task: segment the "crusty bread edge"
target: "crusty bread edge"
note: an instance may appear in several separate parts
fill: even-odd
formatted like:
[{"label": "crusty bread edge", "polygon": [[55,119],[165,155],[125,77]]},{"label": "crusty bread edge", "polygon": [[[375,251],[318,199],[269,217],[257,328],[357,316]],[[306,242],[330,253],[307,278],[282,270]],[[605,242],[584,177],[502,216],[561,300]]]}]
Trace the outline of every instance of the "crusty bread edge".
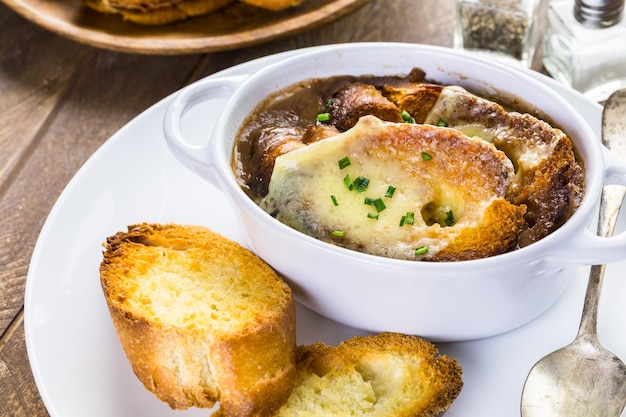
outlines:
[{"label": "crusty bread edge", "polygon": [[129,7],[127,8],[111,4],[108,0],[84,0],[84,4],[88,7],[100,13],[117,14],[121,15],[123,19],[139,25],[150,26],[158,26],[184,20],[190,17],[198,16],[215,12],[235,2],[237,0],[185,0],[155,7],[151,8]]},{"label": "crusty bread edge", "polygon": [[312,373],[323,375],[336,367],[347,366],[352,366],[362,359],[366,362],[368,356],[392,351],[405,356],[419,361],[422,372],[429,382],[424,388],[422,395],[428,395],[428,401],[419,408],[411,410],[404,410],[404,416],[421,417],[436,417],[441,415],[449,408],[459,395],[463,387],[462,368],[456,360],[446,355],[440,355],[436,346],[425,339],[415,336],[392,332],[384,332],[367,336],[356,336],[343,341],[336,346],[329,346],[322,342],[298,346],[296,356],[297,375],[296,382],[300,379],[303,374]]},{"label": "crusty bread edge", "polygon": [[[277,326],[275,322],[262,323],[246,334],[205,341],[204,350],[193,355],[187,348],[200,345],[202,335],[186,334],[174,328],[155,326],[143,319],[130,316],[114,306],[109,306],[110,315],[126,356],[135,374],[145,387],[173,409],[186,409],[192,407],[211,408],[219,401],[223,415],[231,417],[242,416],[269,415],[285,403],[291,393],[295,378],[295,319],[295,308],[293,304],[283,313],[282,326]],[[187,375],[189,379],[205,382],[197,385],[178,384],[174,369]],[[214,380],[210,383],[206,383],[206,369]],[[249,378],[259,378],[256,384],[250,385]],[[262,368],[256,366],[262,359],[266,365]],[[267,352],[278,353],[268,357]]]},{"label": "crusty bread edge", "polygon": [[[279,320],[263,317],[246,328],[243,333],[227,335],[221,334],[208,337],[205,333],[178,329],[172,326],[158,325],[119,308],[118,303],[109,301],[106,288],[108,268],[126,237],[144,233],[158,233],[159,228],[173,226],[142,223],[128,226],[128,232],[120,232],[108,238],[100,269],[102,287],[113,324],[124,351],[134,373],[144,386],[173,409],[186,409],[190,407],[212,408],[218,400],[220,404],[220,414],[228,417],[259,416],[270,415],[287,401],[295,381],[296,318],[295,305],[290,288],[280,279],[281,284],[289,298],[278,315]],[[205,230],[215,238],[224,239],[234,246],[247,250],[237,243],[205,228],[193,226],[194,231]],[[197,382],[180,384],[179,378]]]}]

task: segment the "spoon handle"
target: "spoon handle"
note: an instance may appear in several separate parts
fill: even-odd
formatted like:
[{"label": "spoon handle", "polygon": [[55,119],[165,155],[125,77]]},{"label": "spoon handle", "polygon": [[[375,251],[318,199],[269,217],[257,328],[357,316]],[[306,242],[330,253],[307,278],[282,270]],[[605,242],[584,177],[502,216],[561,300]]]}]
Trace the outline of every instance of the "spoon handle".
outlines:
[{"label": "spoon handle", "polygon": [[[597,324],[598,306],[606,264],[591,266],[589,279],[586,291],[581,320],[577,338],[584,338],[595,343],[597,342]],[[597,234],[603,237],[608,237],[613,235],[618,217],[620,208],[626,192],[626,188],[616,185],[608,185],[603,188],[600,203],[600,210]]]},{"label": "spoon handle", "polygon": [[601,199],[597,235],[604,237],[609,237],[613,235],[619,215],[620,210],[626,191],[626,187],[619,185],[607,185],[603,187]]},{"label": "spoon handle", "polygon": [[[607,101],[603,114],[603,123],[602,142],[606,147],[617,155],[626,158],[626,123],[623,116],[626,112],[626,88],[615,92]],[[577,338],[585,338],[597,344],[597,324],[598,304],[606,265],[592,265],[584,303],[581,321]],[[605,238],[613,235],[623,200],[626,193],[626,187],[611,184],[604,186],[601,195],[597,234]]]}]

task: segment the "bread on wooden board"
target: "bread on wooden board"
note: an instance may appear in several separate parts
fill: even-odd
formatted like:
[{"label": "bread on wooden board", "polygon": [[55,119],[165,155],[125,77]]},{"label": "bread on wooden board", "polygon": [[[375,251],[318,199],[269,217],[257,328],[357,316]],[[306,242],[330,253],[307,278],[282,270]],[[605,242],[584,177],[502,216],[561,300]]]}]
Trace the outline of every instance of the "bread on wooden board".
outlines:
[{"label": "bread on wooden board", "polygon": [[187,18],[215,12],[235,2],[237,0],[184,0],[180,1],[164,0],[154,0],[150,1],[136,0],[83,0],[86,6],[101,13],[116,14],[120,15],[126,20],[139,25],[150,26],[157,26],[187,19]]},{"label": "bread on wooden board", "polygon": [[[86,6],[100,13],[117,14],[122,16],[124,20],[143,26],[158,26],[184,20],[193,17],[217,12],[237,2],[237,0],[119,0],[83,0]],[[305,0],[243,0],[243,2],[261,9],[273,11],[280,11],[300,4]]]},{"label": "bread on wooden board", "polygon": [[251,5],[257,7],[269,10],[276,11],[284,10],[285,9],[296,6],[302,3],[305,0],[242,0],[243,2]]}]

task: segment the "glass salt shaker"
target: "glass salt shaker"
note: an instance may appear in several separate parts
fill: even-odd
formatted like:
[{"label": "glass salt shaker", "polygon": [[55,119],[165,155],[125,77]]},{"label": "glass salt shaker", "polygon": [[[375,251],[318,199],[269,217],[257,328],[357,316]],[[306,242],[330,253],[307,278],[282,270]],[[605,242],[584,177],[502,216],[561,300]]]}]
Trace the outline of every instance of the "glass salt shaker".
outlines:
[{"label": "glass salt shaker", "polygon": [[599,102],[605,101],[613,91],[626,86],[626,22],[623,16],[624,0],[552,0],[548,6],[546,22],[546,31],[544,41],[544,66],[551,76],[581,92],[591,100]]},{"label": "glass salt shaker", "polygon": [[496,59],[527,68],[531,67],[540,37],[541,26],[538,22],[540,0],[456,0],[456,10],[454,40],[454,47],[488,55]]}]

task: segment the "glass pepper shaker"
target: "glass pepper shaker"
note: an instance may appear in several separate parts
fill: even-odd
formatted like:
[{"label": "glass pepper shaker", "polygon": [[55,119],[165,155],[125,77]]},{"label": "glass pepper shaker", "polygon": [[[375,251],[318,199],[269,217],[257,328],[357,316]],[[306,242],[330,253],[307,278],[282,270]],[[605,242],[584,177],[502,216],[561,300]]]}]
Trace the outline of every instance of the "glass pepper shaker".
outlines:
[{"label": "glass pepper shaker", "polygon": [[626,86],[626,22],[623,17],[624,0],[553,0],[549,3],[547,12],[543,64],[552,77],[578,90],[592,100],[600,102],[606,100],[613,91]]},{"label": "glass pepper shaker", "polygon": [[529,68],[532,64],[540,37],[541,25],[538,24],[538,15],[540,0],[456,0],[456,7],[454,42],[454,47],[488,55],[496,59]]}]

